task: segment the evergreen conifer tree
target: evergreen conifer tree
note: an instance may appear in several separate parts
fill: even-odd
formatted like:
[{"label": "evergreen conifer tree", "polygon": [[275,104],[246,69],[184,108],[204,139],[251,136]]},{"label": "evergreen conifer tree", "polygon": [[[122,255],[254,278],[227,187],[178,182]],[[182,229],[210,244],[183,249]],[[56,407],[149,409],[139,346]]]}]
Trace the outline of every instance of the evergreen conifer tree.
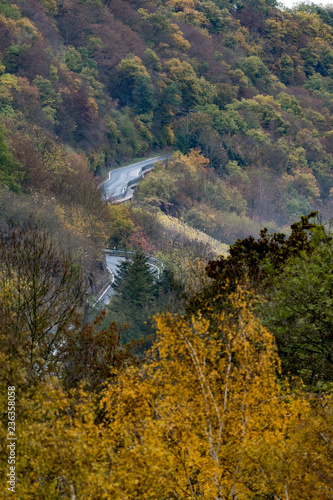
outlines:
[{"label": "evergreen conifer tree", "polygon": [[148,258],[143,252],[139,251],[132,258],[128,258],[119,264],[113,285],[115,290],[115,294],[111,302],[111,317],[116,320],[119,324],[126,323],[129,325],[127,332],[124,332],[124,340],[145,338],[153,333],[149,319],[156,312],[154,307],[157,296],[157,277],[155,271],[150,268]]},{"label": "evergreen conifer tree", "polygon": [[119,291],[119,287],[120,287],[123,280],[127,273],[129,265],[131,264],[131,259],[127,257],[126,259],[120,262],[117,266],[117,270],[114,276],[114,280],[112,284],[112,287],[118,291]]}]

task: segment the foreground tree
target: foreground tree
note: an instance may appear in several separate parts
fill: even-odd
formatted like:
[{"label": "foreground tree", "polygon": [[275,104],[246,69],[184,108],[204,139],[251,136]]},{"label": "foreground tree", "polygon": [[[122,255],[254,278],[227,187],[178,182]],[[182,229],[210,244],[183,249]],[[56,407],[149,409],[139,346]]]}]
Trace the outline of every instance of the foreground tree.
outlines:
[{"label": "foreground tree", "polygon": [[134,341],[127,343],[123,343],[123,328],[118,329],[115,322],[111,323],[106,329],[100,327],[106,312],[104,311],[91,324],[87,324],[70,332],[64,343],[59,349],[58,362],[61,363],[61,378],[64,386],[67,390],[79,387],[83,382],[89,391],[94,392],[99,392],[104,383],[115,379],[118,372],[123,369],[131,365],[137,366],[139,363],[138,357],[133,353],[140,343]]},{"label": "foreground tree", "polygon": [[[51,236],[30,222],[22,227],[4,223],[0,226],[0,261],[1,265],[0,280],[0,312],[1,316],[0,333],[0,349],[10,360],[20,360],[27,376],[31,378],[42,376],[47,371],[52,371],[52,363],[57,355],[57,350],[64,340],[65,335],[77,321],[77,314],[85,299],[86,285],[80,265],[69,256],[57,248]],[[6,374],[10,378],[16,375],[10,371]],[[14,384],[13,378],[9,381]]]},{"label": "foreground tree", "polygon": [[260,309],[260,314],[265,324],[275,335],[282,360],[285,373],[299,374],[306,383],[322,389],[324,384],[333,380],[333,271],[332,267],[333,249],[331,241],[317,245],[310,254],[304,251],[285,265],[283,272],[271,282],[272,291],[269,298]]},{"label": "foreground tree", "polygon": [[228,295],[234,291],[238,285],[247,283],[259,293],[270,287],[271,278],[280,274],[289,260],[303,252],[303,255],[312,253],[315,247],[322,241],[326,241],[330,239],[323,226],[316,220],[317,212],[311,212],[307,217],[303,216],[300,221],[291,225],[291,233],[289,237],[282,233],[269,234],[266,228],[262,229],[258,239],[251,236],[236,241],[229,249],[229,254],[209,262],[206,268],[207,274],[211,280],[205,288],[188,302],[188,311],[193,312],[199,309],[203,311],[210,308],[213,302],[216,311],[220,311],[225,306]]},{"label": "foreground tree", "polygon": [[182,318],[163,316],[157,319],[158,338],[151,354],[151,363],[140,369],[132,368],[120,377],[118,384],[108,386],[102,402],[108,424],[104,429],[104,443],[110,447],[111,492],[114,499],[129,498],[181,498],[221,500],[234,499],[307,498],[315,500],[330,498],[330,489],[333,483],[330,471],[332,426],[332,415],[327,400],[319,403],[319,411],[300,392],[291,394],[287,385],[278,381],[279,362],[273,336],[260,325],[248,308],[248,293],[237,293],[232,299],[239,318],[221,315],[217,321],[218,328],[211,334],[208,321],[200,319],[191,324]]},{"label": "foreground tree", "polygon": [[[333,483],[331,467],[333,430],[332,399],[330,395],[313,398],[299,387],[290,391],[287,384],[278,377],[279,365],[274,338],[251,313],[248,293],[238,292],[232,298],[238,318],[231,315],[221,315],[216,319],[217,328],[212,334],[207,320],[199,319],[191,323],[180,317],[168,315],[157,318],[158,330],[156,342],[145,365],[134,366],[114,335],[105,351],[112,352],[112,345],[119,354],[115,353],[110,382],[103,392],[98,394],[85,390],[82,382],[66,393],[54,377],[43,380],[20,395],[17,422],[20,431],[19,452],[16,465],[17,484],[16,497],[23,500],[53,498],[87,499],[110,498],[117,500],[155,499],[259,500],[284,499],[305,500],[330,500]],[[99,372],[98,352],[106,338],[92,336],[87,330],[83,335],[95,352],[81,360],[91,365],[83,369],[89,382],[95,362]],[[7,466],[7,418],[0,425],[0,463],[4,471]],[[0,412],[7,417],[7,390],[0,392]],[[6,475],[0,479],[1,487],[6,488]]]},{"label": "foreground tree", "polygon": [[331,264],[333,251],[331,234],[317,218],[315,211],[291,226],[291,233],[289,237],[281,233],[270,235],[266,229],[262,230],[259,239],[249,237],[238,241],[230,247],[229,255],[210,262],[206,269],[210,280],[203,290],[191,297],[186,305],[189,315],[201,310],[203,314],[213,320],[212,311],[217,312],[228,310],[231,304],[230,298],[239,284],[255,290],[257,295],[257,313],[265,324],[275,336],[282,364],[283,373],[301,376],[304,382],[314,387],[333,380],[332,321],[332,288],[333,284]]}]

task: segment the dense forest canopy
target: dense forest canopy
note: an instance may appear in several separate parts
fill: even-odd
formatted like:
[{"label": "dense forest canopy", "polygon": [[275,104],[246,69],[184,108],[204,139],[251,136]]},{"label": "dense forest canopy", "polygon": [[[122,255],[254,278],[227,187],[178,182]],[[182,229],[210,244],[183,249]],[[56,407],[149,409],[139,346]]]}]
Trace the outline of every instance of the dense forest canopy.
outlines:
[{"label": "dense forest canopy", "polygon": [[[328,500],[332,498],[333,421],[332,402],[333,353],[332,348],[333,315],[332,232],[329,223],[333,209],[333,8],[305,1],[287,10],[275,0],[1,0],[0,5],[0,453],[2,491],[20,499],[227,500]],[[96,187],[118,166],[161,153],[170,155],[141,180],[131,203],[104,203]],[[102,249],[107,246],[132,251],[118,267],[107,307],[95,302],[109,282]],[[8,469],[8,419],[18,438],[13,469]],[[149,254],[164,263],[158,275],[149,264]],[[6,473],[16,476],[9,492]]]},{"label": "dense forest canopy", "polygon": [[[149,211],[159,211],[184,220],[187,225],[227,244],[248,234],[258,235],[263,224],[273,230],[284,227],[300,216],[316,208],[327,218],[332,213],[332,68],[333,12],[331,8],[304,2],[287,11],[273,0],[227,1],[100,1],[3,1],[0,5],[0,102],[1,120],[7,132],[1,131],[3,157],[0,183],[15,191],[41,193],[56,200],[56,207],[68,204],[61,199],[64,185],[76,182],[75,172],[80,171],[83,176],[104,176],[106,167],[165,148],[171,148],[185,154],[196,147],[208,161],[204,168],[208,177],[193,196],[177,179],[185,166],[177,165],[177,173],[162,171],[147,179],[142,195]],[[86,216],[84,194],[76,202],[79,220]],[[60,217],[59,224],[84,225],[67,213]],[[162,187],[171,180],[177,184],[166,195]],[[179,195],[170,200],[175,189]]]}]

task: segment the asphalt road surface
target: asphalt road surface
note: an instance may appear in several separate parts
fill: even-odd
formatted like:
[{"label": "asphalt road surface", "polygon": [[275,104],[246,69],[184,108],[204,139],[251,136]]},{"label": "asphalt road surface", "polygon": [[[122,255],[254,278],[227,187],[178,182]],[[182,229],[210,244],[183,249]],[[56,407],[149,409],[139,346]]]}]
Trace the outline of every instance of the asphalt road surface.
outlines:
[{"label": "asphalt road surface", "polygon": [[[107,200],[113,199],[115,201],[124,201],[131,198],[133,195],[133,189],[128,184],[132,181],[139,181],[143,176],[144,169],[151,166],[152,167],[156,162],[168,159],[172,155],[166,155],[164,156],[159,156],[136,163],[132,164],[110,171],[108,180],[103,183],[98,187],[102,192],[102,199]],[[106,261],[107,267],[111,273],[111,283],[113,282],[114,276],[117,270],[117,265],[126,258],[124,257],[106,254]],[[98,299],[98,303],[108,304],[111,296],[114,292],[113,288],[110,285]],[[151,268],[157,270],[157,266],[150,264]]]},{"label": "asphalt road surface", "polygon": [[[106,254],[106,264],[111,274],[111,283],[113,282],[114,278],[114,276],[117,270],[117,266],[121,261],[125,260],[125,257],[114,256]],[[109,303],[111,295],[115,292],[114,291],[111,284],[97,301],[101,304],[107,305]]]},{"label": "asphalt road surface", "polygon": [[111,199],[115,201],[124,201],[131,198],[133,195],[133,189],[128,184],[132,181],[139,181],[142,177],[144,167],[153,166],[156,162],[165,160],[171,156],[160,156],[129,165],[110,171],[108,180],[101,184],[99,188],[102,192],[102,199],[106,201]]}]

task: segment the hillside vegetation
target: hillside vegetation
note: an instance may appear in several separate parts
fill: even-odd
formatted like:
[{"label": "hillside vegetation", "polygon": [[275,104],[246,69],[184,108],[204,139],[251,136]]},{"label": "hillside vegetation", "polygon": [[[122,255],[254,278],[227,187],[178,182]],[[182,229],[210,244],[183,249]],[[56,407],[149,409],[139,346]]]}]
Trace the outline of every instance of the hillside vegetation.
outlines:
[{"label": "hillside vegetation", "polygon": [[[69,224],[91,238],[83,222],[86,216],[86,189],[83,179],[101,173],[105,167],[167,146],[187,154],[191,148],[199,148],[208,162],[201,164],[215,187],[202,186],[203,191],[193,199],[182,184],[177,186],[178,200],[170,203],[160,192],[154,193],[155,205],[164,212],[184,217],[185,222],[225,242],[232,243],[237,236],[246,236],[246,231],[257,235],[262,224],[275,228],[282,227],[316,207],[327,217],[331,214],[332,163],[333,159],[332,105],[333,31],[332,11],[305,3],[288,12],[278,9],[275,0],[226,1],[113,1],[31,0],[11,2],[4,0],[0,8],[0,119],[6,129],[1,129],[2,168],[0,183],[17,192],[38,192],[55,198],[61,206],[76,203],[76,221],[66,210],[60,225]],[[72,193],[80,171],[81,196]],[[157,184],[167,183],[165,170],[156,175]],[[175,167],[179,175],[187,167],[182,159]],[[70,183],[71,196],[63,200],[63,192]],[[189,207],[189,197],[196,206]],[[7,152],[6,143],[14,156]]]},{"label": "hillside vegetation", "polygon": [[[286,12],[273,0],[1,0],[0,7],[0,429],[1,498],[11,496],[20,500],[163,500],[331,500],[333,488],[333,346],[333,234],[328,222],[333,206],[333,9],[304,3]],[[111,168],[163,152],[171,154],[168,162],[158,164],[139,184],[131,203],[103,203],[97,187]],[[107,287],[102,248],[109,246],[132,251],[118,267],[108,307],[95,303],[100,290]],[[164,269],[159,274],[149,264],[148,253],[163,261]]]}]

